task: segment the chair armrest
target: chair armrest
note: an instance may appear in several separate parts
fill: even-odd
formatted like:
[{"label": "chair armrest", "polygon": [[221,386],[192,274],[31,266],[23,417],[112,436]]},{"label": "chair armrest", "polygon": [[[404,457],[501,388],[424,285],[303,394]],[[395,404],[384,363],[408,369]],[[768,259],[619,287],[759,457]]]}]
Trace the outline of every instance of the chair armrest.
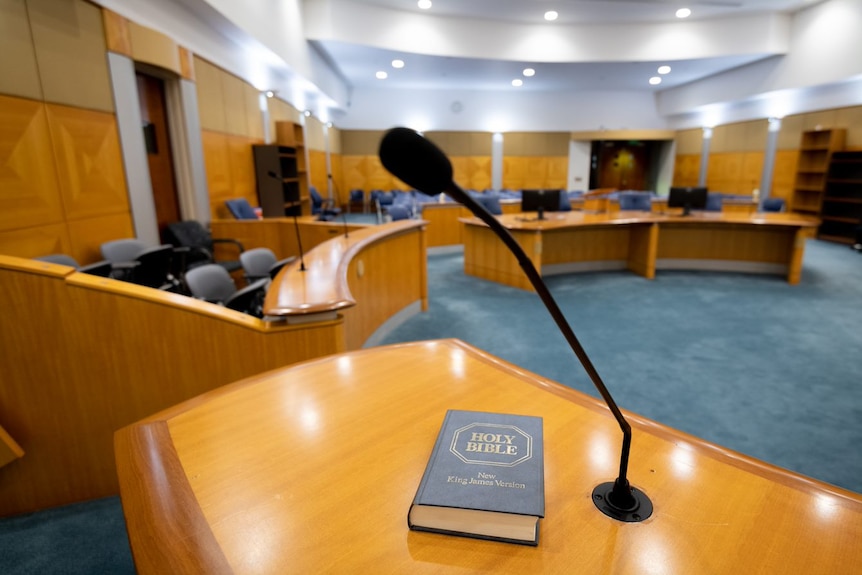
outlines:
[{"label": "chair armrest", "polygon": [[213,238],[212,241],[214,243],[230,243],[234,245],[238,248],[241,253],[245,251],[243,244],[237,240],[233,239],[221,238]]}]

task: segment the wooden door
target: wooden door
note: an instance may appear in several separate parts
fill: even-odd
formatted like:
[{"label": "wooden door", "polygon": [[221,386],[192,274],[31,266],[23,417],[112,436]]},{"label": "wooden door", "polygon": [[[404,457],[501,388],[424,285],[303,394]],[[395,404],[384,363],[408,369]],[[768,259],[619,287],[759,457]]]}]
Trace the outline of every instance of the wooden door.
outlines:
[{"label": "wooden door", "polygon": [[621,190],[647,190],[647,174],[649,163],[648,147],[640,142],[626,142],[606,141],[600,143],[598,156],[599,162],[599,179],[597,188],[615,188]]},{"label": "wooden door", "polygon": [[137,71],[136,75],[144,134],[146,142],[148,163],[159,232],[161,235],[167,225],[181,219],[180,210],[174,172],[166,109],[164,80],[157,78]]}]

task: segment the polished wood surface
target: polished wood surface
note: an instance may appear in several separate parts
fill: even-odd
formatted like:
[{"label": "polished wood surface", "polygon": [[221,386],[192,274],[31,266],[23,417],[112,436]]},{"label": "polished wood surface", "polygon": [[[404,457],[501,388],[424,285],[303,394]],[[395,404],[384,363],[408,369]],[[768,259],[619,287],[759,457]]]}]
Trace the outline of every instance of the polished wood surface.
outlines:
[{"label": "polished wood surface", "polygon": [[[498,218],[524,249],[536,268],[544,275],[585,271],[628,269],[651,280],[659,269],[692,269],[781,274],[793,285],[800,281],[805,239],[818,222],[815,218],[789,213],[700,212],[687,216],[646,212],[617,211],[608,213],[571,212],[547,214],[545,220],[505,214]],[[465,218],[465,273],[532,291],[532,286],[514,258],[491,230],[476,218]]]},{"label": "polished wood surface", "polygon": [[[862,564],[862,496],[787,471],[722,448],[632,414],[626,414],[634,433],[628,478],[649,495],[656,511],[640,524],[619,523],[596,510],[590,497],[594,486],[617,476],[622,433],[606,407],[597,400],[519,368],[453,339],[396,345],[342,354],[246,379],[166,410],[116,432],[115,447],[123,508],[138,573],[479,573],[674,573],[851,574]],[[546,511],[537,548],[410,531],[405,518],[447,408],[541,416],[544,422]]]},{"label": "polished wood surface", "polygon": [[377,226],[370,226],[352,231],[346,237],[342,234],[319,245],[281,270],[267,294],[263,310],[268,316],[285,318],[288,323],[343,312],[347,349],[356,349],[364,345],[374,332],[397,314],[427,310],[427,271],[424,220],[403,220]]},{"label": "polished wood surface", "polygon": [[1,425],[0,428],[0,467],[2,467],[8,463],[24,456],[24,451],[20,446],[6,431]]},{"label": "polished wood surface", "polygon": [[113,461],[112,435],[115,430],[159,410],[219,386],[267,370],[345,350],[344,320],[340,317],[293,326],[260,319],[185,296],[75,272],[71,267],[0,255],[0,298],[9,303],[0,322],[0,365],[4,366],[0,391],[0,424],[27,454],[0,468],[0,517],[116,494],[118,487]]},{"label": "polished wood surface", "polygon": [[[349,224],[337,220],[326,222],[318,221],[316,216],[298,216],[295,224],[293,217],[267,218],[259,220],[247,220],[225,219],[213,220],[210,225],[213,238],[234,238],[241,242],[246,250],[258,247],[266,247],[272,250],[279,259],[299,255],[299,244],[297,240],[297,228],[303,250],[307,252],[324,242],[344,234],[346,229],[349,233],[365,228],[367,225]],[[216,245],[216,253],[220,255],[220,246]]]}]

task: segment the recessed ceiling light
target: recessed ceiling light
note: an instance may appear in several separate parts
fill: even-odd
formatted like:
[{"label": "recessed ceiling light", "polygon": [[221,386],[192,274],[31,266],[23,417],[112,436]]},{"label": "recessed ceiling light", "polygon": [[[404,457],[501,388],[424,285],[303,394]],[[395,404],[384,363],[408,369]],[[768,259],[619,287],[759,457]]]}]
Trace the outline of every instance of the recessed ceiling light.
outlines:
[{"label": "recessed ceiling light", "polygon": [[547,21],[553,21],[557,19],[558,17],[558,12],[551,10],[553,11],[546,11],[544,15],[544,19]]},{"label": "recessed ceiling light", "polygon": [[525,68],[522,73],[526,77],[531,77],[535,75],[535,70],[531,68]]},{"label": "recessed ceiling light", "polygon": [[417,5],[420,9],[426,10],[431,8],[432,4],[431,0],[418,0]]},{"label": "recessed ceiling light", "polygon": [[376,72],[376,78],[382,80],[387,78],[388,76],[387,72],[383,71],[380,71]]},{"label": "recessed ceiling light", "polygon": [[658,76],[655,76],[650,78],[649,83],[652,85],[656,85],[661,83],[662,79]]},{"label": "recessed ceiling light", "polygon": [[516,79],[512,80],[512,86],[517,87],[519,87],[523,85],[523,81],[520,79]]},{"label": "recessed ceiling light", "polygon": [[399,59],[394,59],[391,63],[392,67],[398,69],[403,68],[405,65],[404,61]]},{"label": "recessed ceiling light", "polygon": [[665,65],[661,66],[657,69],[658,73],[663,75],[666,74],[670,73],[672,67]]},{"label": "recessed ceiling light", "polygon": [[691,10],[688,8],[680,8],[675,13],[677,18],[686,18],[691,15]]}]

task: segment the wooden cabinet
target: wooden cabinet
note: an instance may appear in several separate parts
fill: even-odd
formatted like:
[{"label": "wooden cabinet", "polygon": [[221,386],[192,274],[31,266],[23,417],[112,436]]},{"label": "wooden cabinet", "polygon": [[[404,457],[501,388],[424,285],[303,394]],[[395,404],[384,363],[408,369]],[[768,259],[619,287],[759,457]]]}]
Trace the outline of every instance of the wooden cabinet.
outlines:
[{"label": "wooden cabinet", "polygon": [[263,217],[280,217],[306,214],[310,213],[310,202],[308,188],[308,179],[304,141],[302,126],[291,122],[276,122],[276,144],[260,145],[253,146],[258,195]]},{"label": "wooden cabinet", "polygon": [[791,207],[792,211],[816,215],[820,214],[831,157],[834,152],[843,149],[846,131],[842,129],[828,129],[803,132],[800,147],[796,178],[792,196]]},{"label": "wooden cabinet", "polygon": [[855,241],[857,227],[862,225],[862,151],[846,151],[832,153],[820,216],[822,222],[818,231],[818,238],[851,244]]}]

